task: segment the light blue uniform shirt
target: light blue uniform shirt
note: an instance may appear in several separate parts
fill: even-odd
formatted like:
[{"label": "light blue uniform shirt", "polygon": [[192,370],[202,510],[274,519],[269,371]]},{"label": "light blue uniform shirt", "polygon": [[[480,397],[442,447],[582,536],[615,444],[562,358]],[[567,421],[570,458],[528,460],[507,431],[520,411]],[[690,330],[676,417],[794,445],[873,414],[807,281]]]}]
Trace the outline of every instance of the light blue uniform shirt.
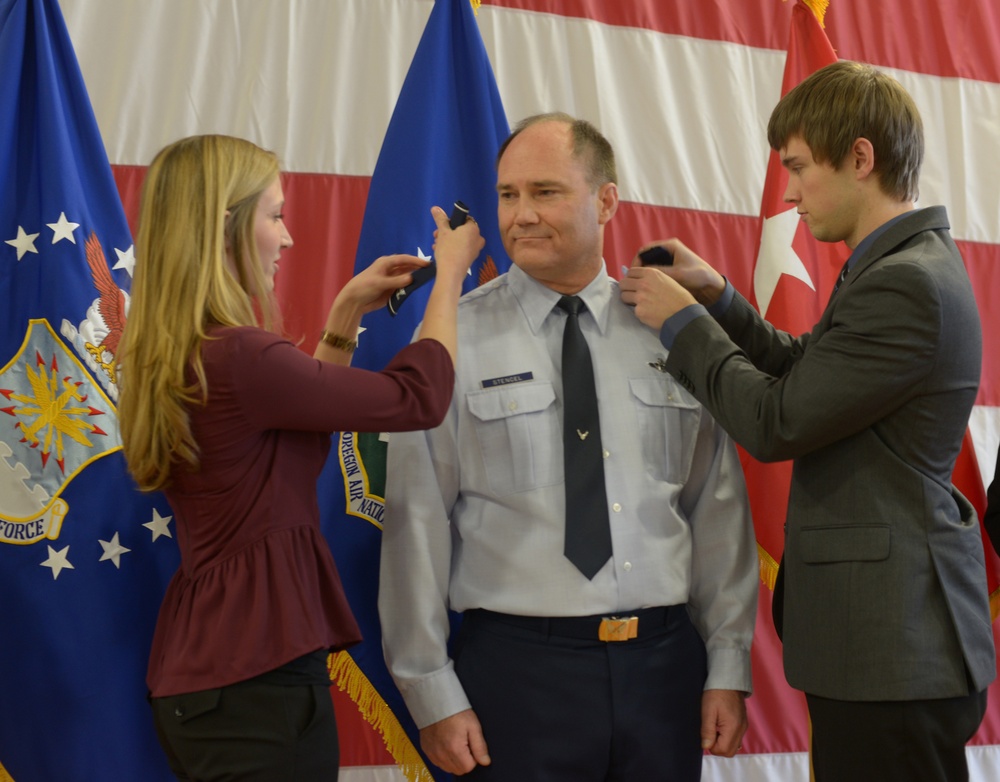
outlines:
[{"label": "light blue uniform shirt", "polygon": [[561,296],[516,268],[465,296],[459,306],[459,342],[455,395],[444,423],[432,431],[391,435],[379,602],[387,661],[415,721],[422,727],[470,707],[446,651],[448,611],[481,608],[517,615],[568,616],[625,614],[636,608],[687,603],[693,622],[708,646],[709,673],[706,688],[751,691],[749,649],[755,621],[759,566],[742,471],[733,443],[709,415],[661,366],[667,355],[654,332],[642,325],[621,299],[618,284],[603,271],[579,294],[588,307],[579,320],[593,357],[614,555],[590,582],[563,555],[565,498],[563,485],[561,351],[565,313],[554,306]]}]

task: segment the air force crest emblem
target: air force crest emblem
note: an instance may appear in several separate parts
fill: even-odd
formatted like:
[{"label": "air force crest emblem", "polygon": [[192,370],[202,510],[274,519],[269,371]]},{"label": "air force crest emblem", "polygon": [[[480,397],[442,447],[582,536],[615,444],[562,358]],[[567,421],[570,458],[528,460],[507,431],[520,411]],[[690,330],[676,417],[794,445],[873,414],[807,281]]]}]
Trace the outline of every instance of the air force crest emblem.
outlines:
[{"label": "air force crest emblem", "polygon": [[45,538],[56,540],[69,507],[59,496],[67,484],[90,463],[120,448],[121,442],[114,408],[109,398],[44,319],[31,319],[20,350],[0,371],[0,543],[30,544]]}]

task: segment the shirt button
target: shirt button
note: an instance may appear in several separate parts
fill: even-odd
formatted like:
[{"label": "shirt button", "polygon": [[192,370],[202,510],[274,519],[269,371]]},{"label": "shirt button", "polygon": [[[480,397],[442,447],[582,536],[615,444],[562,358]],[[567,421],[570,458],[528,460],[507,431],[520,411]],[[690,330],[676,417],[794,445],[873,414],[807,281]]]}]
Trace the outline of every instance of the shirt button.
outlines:
[{"label": "shirt button", "polygon": [[622,507],[619,503],[614,503],[612,506],[613,511],[617,513],[621,511]]},{"label": "shirt button", "polygon": [[624,570],[627,572],[631,570],[632,568],[632,563],[630,562],[625,562],[623,566]]},{"label": "shirt button", "polygon": [[509,410],[513,411],[517,409],[517,404],[515,401],[511,401],[508,406]]},{"label": "shirt button", "polygon": [[610,451],[606,450],[603,450],[603,458],[607,459],[608,458],[610,457]]},{"label": "shirt button", "polygon": [[182,707],[178,705],[175,709],[174,713],[175,717],[180,718],[184,717],[184,711]]}]

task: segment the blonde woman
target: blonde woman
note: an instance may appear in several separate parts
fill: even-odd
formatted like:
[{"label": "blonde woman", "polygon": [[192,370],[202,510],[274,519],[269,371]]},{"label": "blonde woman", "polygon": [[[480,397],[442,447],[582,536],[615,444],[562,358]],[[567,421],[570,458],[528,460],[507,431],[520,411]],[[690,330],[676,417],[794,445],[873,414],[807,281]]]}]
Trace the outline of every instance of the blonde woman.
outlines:
[{"label": "blonde woman", "polygon": [[293,244],[281,214],[284,202],[276,156],[247,141],[223,135],[183,138],[159,152],[149,168],[143,189],[131,307],[122,345],[120,421],[128,467],[142,490],[163,490],[174,511],[182,563],[166,592],[154,635],[148,677],[157,732],[178,779],[334,780],[339,761],[336,726],[328,689],[326,655],[360,640],[330,552],[320,532],[315,482],[328,454],[331,431],[389,431],[434,428],[446,413],[453,386],[457,303],[466,271],[484,243],[474,222],[452,231],[442,210],[435,207],[437,273],[418,340],[401,350],[384,372],[371,372],[348,367],[361,315],[383,305],[426,261],[407,255],[384,256],[347,283],[334,302],[313,358],[274,332],[273,282],[282,251]]}]

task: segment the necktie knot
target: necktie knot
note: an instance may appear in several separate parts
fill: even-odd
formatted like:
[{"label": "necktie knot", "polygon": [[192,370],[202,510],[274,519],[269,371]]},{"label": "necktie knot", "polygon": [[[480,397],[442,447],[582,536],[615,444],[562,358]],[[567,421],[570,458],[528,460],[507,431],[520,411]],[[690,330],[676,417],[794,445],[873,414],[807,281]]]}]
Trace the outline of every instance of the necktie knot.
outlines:
[{"label": "necktie knot", "polygon": [[563,295],[556,305],[570,315],[578,315],[580,311],[587,309],[583,301],[579,296],[571,296]]}]

